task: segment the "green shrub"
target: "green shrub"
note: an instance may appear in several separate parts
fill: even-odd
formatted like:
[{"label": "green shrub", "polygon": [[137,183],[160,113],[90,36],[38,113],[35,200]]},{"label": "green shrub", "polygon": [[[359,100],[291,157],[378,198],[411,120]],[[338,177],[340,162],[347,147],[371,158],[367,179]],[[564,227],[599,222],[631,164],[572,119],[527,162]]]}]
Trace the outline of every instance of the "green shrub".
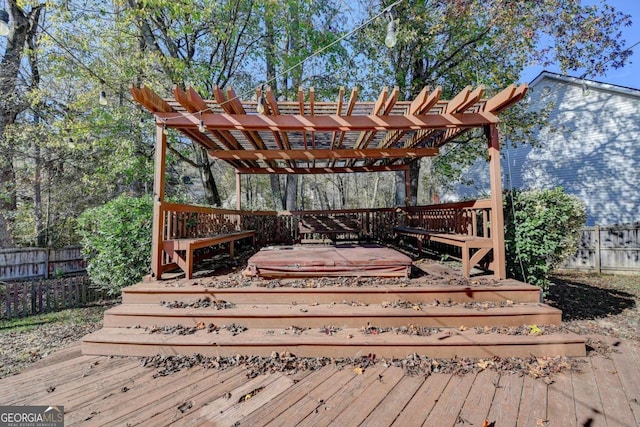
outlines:
[{"label": "green shrub", "polygon": [[93,284],[107,288],[110,295],[119,295],[121,288],[139,282],[149,269],[151,256],[152,216],[153,204],[150,195],[136,198],[123,195],[101,206],[89,209],[83,213],[79,219],[79,233],[82,240],[83,254],[87,262],[87,270]]},{"label": "green shrub", "polygon": [[550,272],[556,268],[569,256],[576,252],[580,229],[584,226],[586,219],[585,204],[576,196],[565,194],[561,187],[552,190],[506,191],[504,197],[505,237],[508,275],[546,289],[549,283],[548,278]]}]

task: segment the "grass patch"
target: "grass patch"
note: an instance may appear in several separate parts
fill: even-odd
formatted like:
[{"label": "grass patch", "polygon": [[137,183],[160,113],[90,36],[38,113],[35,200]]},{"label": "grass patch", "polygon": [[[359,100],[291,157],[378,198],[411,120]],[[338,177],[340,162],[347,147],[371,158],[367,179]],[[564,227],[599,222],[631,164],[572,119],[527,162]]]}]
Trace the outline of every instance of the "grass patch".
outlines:
[{"label": "grass patch", "polygon": [[0,334],[16,332],[27,332],[44,325],[57,324],[61,323],[74,324],[95,323],[101,320],[104,312],[108,306],[101,304],[92,306],[79,308],[72,308],[20,318],[6,319],[0,320]]}]

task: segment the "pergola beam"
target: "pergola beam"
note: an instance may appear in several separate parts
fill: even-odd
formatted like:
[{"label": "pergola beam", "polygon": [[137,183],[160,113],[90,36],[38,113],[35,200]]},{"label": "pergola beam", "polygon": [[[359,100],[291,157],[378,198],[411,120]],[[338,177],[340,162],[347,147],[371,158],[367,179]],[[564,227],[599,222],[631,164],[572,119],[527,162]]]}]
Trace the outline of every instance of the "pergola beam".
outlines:
[{"label": "pergola beam", "polygon": [[262,168],[240,168],[236,169],[236,172],[242,174],[276,174],[280,175],[289,174],[326,174],[349,173],[369,173],[388,172],[403,171],[409,169],[409,164],[400,164],[398,165],[366,166],[342,167],[317,167],[313,168],[303,167],[288,167],[272,168],[268,167]]},{"label": "pergola beam", "polygon": [[407,158],[411,159],[425,157],[432,157],[437,155],[439,151],[437,148],[421,148],[403,149],[396,148],[392,149],[345,149],[331,150],[323,149],[269,150],[243,150],[239,151],[219,150],[209,150],[209,155],[216,159],[229,161],[232,160],[260,160],[264,161],[281,160],[297,160],[304,161],[338,159],[358,159],[362,160],[371,159],[386,159]]},{"label": "pergola beam", "polygon": [[427,114],[411,116],[406,115],[374,116],[339,116],[335,115],[317,116],[287,115],[274,116],[235,114],[209,114],[196,117],[190,114],[162,112],[154,113],[160,124],[165,124],[170,128],[197,128],[201,118],[207,128],[211,127],[220,130],[261,131],[310,131],[321,132],[344,131],[380,131],[461,128],[472,128],[499,123],[497,116],[488,112],[445,114]]}]

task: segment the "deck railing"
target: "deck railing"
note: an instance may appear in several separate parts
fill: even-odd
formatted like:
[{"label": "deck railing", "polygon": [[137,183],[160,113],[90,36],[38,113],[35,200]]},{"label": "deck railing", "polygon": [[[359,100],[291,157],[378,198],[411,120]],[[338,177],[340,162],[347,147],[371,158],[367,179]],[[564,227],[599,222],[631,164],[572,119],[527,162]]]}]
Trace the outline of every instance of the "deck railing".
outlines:
[{"label": "deck railing", "polygon": [[[208,237],[240,230],[255,230],[255,242],[261,246],[276,244],[292,244],[301,240],[298,224],[305,216],[326,217],[350,216],[362,226],[361,237],[372,241],[385,242],[394,239],[394,226],[420,227],[427,230],[445,233],[465,234],[477,237],[490,238],[491,201],[487,199],[454,203],[409,207],[364,209],[319,210],[309,211],[244,211],[210,208],[170,203],[160,204],[161,231],[159,246],[161,251],[163,241],[171,239]],[[173,267],[167,256],[162,252],[159,271],[161,273]]]},{"label": "deck railing", "polygon": [[163,240],[174,239],[207,237],[219,234],[224,234],[240,230],[241,220],[241,212],[233,210],[219,209],[188,205],[171,203],[163,203],[161,209],[163,220]]},{"label": "deck railing", "polygon": [[400,208],[401,213],[398,217],[398,226],[414,227],[436,232],[467,235],[477,237],[490,238],[491,200],[487,199],[451,203]]},{"label": "deck railing", "polygon": [[159,218],[158,230],[154,240],[152,267],[153,274],[157,277],[163,273],[177,267],[177,266],[163,249],[163,242],[175,239],[182,239],[210,237],[220,234],[225,234],[240,230],[242,225],[242,211],[212,208],[165,202],[157,205],[156,222]]}]

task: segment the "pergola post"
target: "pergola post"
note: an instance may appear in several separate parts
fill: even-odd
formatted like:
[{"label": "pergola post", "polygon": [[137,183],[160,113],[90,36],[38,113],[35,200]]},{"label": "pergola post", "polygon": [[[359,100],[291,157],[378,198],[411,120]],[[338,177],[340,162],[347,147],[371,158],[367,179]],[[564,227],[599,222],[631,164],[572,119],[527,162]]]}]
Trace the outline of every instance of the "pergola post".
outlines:
[{"label": "pergola post", "polygon": [[167,139],[162,125],[156,124],[156,142],[155,147],[154,170],[153,205],[152,249],[151,263],[152,277],[159,279],[161,276],[161,272],[163,249],[162,243],[164,224],[163,205],[165,193],[165,163],[166,157]]},{"label": "pergola post", "polygon": [[241,192],[241,174],[236,170],[235,174],[236,178],[236,210],[240,211],[242,207],[241,198],[242,193]]},{"label": "pergola post", "polygon": [[494,124],[485,126],[485,130],[488,140],[490,179],[491,201],[491,234],[493,250],[494,266],[494,275],[496,279],[506,279],[506,263],[505,248],[504,225],[502,193],[500,153],[500,146],[497,126]]}]

